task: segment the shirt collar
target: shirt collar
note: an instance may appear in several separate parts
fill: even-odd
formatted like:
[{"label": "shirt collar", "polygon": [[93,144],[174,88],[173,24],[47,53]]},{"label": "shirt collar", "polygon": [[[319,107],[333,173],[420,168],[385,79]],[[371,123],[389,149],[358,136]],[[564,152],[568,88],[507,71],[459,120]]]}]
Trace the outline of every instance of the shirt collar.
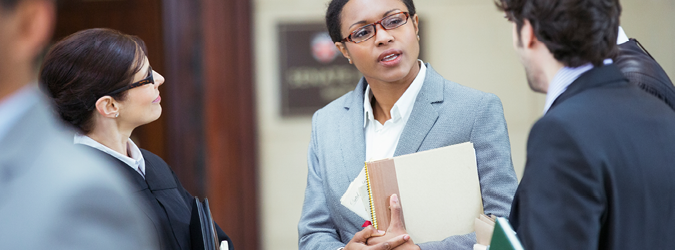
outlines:
[{"label": "shirt collar", "polygon": [[[390,112],[393,121],[397,121],[401,119],[406,120],[410,115],[416,98],[422,86],[426,76],[426,67],[422,60],[417,59],[420,65],[420,69],[417,75],[411,84],[401,97],[397,101]],[[373,95],[368,84],[364,94],[364,129],[368,122],[374,120],[373,112],[371,102]]]},{"label": "shirt collar", "polygon": [[621,26],[619,26],[618,34],[617,39],[617,44],[619,44],[619,45],[629,41],[629,39],[625,32]]},{"label": "shirt collar", "polygon": [[29,108],[39,101],[41,94],[34,83],[26,86],[20,89],[4,99],[0,101],[0,141],[9,132],[12,127],[22,116]]},{"label": "shirt collar", "polygon": [[97,149],[114,157],[133,168],[136,171],[140,173],[145,177],[145,163],[144,158],[140,150],[134,142],[129,138],[127,144],[127,149],[131,157],[122,154],[100,143],[85,135],[75,134],[74,139],[74,144],[81,144],[89,146]]},{"label": "shirt collar", "polygon": [[[559,70],[554,77],[550,83],[548,89],[546,97],[546,102],[544,110],[544,114],[546,114],[554,102],[568,87],[572,83],[577,79],[584,73],[590,70],[594,67],[590,62],[581,66],[572,68],[566,66]],[[605,65],[612,64],[614,60],[610,59],[605,59],[604,62]]]}]

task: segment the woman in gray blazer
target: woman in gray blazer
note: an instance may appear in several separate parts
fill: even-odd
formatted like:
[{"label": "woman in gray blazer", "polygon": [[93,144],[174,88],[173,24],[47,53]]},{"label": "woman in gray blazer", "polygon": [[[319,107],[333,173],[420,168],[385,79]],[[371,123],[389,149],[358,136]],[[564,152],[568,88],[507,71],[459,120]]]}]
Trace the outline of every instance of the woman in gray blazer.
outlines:
[{"label": "woman in gray blazer", "polygon": [[[485,214],[507,217],[517,182],[510,155],[510,146],[501,102],[495,95],[472,89],[444,79],[430,65],[419,60],[418,17],[412,0],[332,0],[328,6],[326,21],[331,38],[342,53],[364,76],[354,90],[337,99],[315,113],[312,122],[312,133],[308,153],[308,173],[304,204],[298,228],[300,249],[363,249],[368,247],[363,239],[370,227],[360,233],[364,220],[340,203],[341,196],[363,168],[364,161],[392,157],[470,141],[474,144]],[[398,249],[471,249],[476,240],[474,233],[463,235],[450,235],[442,241],[414,245],[414,239],[407,239],[404,231],[388,232],[382,238],[393,239],[404,234],[405,243],[396,242]]]}]

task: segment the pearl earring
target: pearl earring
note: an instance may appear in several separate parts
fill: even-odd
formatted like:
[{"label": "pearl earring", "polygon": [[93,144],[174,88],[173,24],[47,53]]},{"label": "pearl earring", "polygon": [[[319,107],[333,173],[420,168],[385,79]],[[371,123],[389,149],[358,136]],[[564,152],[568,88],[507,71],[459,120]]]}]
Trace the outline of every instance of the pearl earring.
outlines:
[{"label": "pearl earring", "polygon": [[420,37],[421,36],[417,35],[417,40],[420,41]]},{"label": "pearl earring", "polygon": [[115,118],[119,117],[119,113],[116,113]]},{"label": "pearl earring", "polygon": [[348,57],[349,64],[352,64],[352,60],[349,58]]}]

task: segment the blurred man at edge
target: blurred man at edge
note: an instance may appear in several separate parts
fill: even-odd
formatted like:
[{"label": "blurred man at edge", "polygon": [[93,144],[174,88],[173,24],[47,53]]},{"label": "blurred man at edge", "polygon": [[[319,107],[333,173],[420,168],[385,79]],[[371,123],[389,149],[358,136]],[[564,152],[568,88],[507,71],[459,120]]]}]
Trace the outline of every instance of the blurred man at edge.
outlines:
[{"label": "blurred man at edge", "polygon": [[38,58],[51,36],[55,20],[55,4],[53,0],[0,0],[0,249],[157,249],[148,234],[147,220],[133,202],[123,178],[106,163],[97,158],[76,149],[63,127],[57,122],[45,98],[36,85]]}]

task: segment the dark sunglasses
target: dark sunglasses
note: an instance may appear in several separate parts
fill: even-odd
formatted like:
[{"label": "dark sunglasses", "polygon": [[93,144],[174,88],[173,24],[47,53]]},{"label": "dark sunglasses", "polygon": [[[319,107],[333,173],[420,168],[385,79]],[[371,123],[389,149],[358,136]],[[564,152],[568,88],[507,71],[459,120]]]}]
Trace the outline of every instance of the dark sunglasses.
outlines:
[{"label": "dark sunglasses", "polygon": [[152,67],[150,65],[148,75],[146,78],[139,81],[123,87],[113,91],[103,96],[109,95],[107,96],[110,96],[115,95],[124,91],[132,89],[138,87],[148,84],[154,84],[154,80]]}]

